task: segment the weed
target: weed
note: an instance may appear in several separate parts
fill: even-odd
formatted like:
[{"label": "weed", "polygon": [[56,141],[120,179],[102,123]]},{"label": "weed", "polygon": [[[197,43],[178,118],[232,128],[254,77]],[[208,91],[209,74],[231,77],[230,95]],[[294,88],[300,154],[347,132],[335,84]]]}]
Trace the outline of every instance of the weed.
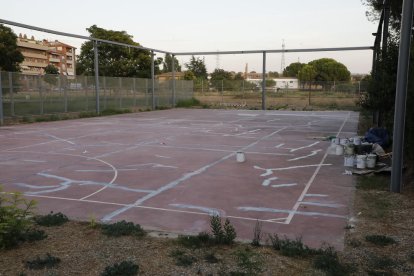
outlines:
[{"label": "weed", "polygon": [[158,110],[166,110],[170,109],[170,107],[164,106],[156,106],[155,109]]},{"label": "weed", "polygon": [[35,222],[39,225],[48,227],[53,226],[59,226],[69,221],[69,220],[66,215],[65,215],[61,213],[60,212],[56,213],[51,212],[50,214],[42,216],[39,216],[35,217]]},{"label": "weed", "polygon": [[396,242],[395,239],[392,238],[387,236],[381,235],[367,235],[365,238],[365,240],[376,245],[383,246],[384,246],[397,243]]},{"label": "weed", "polygon": [[350,266],[341,264],[338,257],[337,253],[334,249],[333,247],[327,247],[319,250],[320,255],[316,256],[313,262],[313,267],[320,270],[324,271],[327,275],[345,275],[350,274],[351,270]]},{"label": "weed", "polygon": [[230,244],[234,243],[234,241],[237,235],[235,230],[228,219],[225,220],[224,227],[222,224],[221,218],[218,216],[211,216],[210,220],[210,224],[211,230],[213,234],[214,242],[217,244]]},{"label": "weed", "polygon": [[185,252],[180,250],[176,250],[178,249],[174,250],[170,253],[170,256],[174,258],[177,266],[185,266],[183,267],[191,266],[197,259],[194,257],[190,255],[185,254]]},{"label": "weed", "polygon": [[363,190],[387,190],[389,187],[389,180],[385,177],[377,175],[373,175],[371,176],[362,176],[358,178],[357,183],[357,188]]},{"label": "weed", "polygon": [[24,240],[30,242],[42,240],[48,237],[47,236],[43,230],[29,229],[24,235]]},{"label": "weed", "polygon": [[376,219],[380,219],[388,216],[391,208],[392,207],[392,203],[387,197],[387,195],[384,195],[380,193],[367,193],[363,194],[363,199],[366,204],[366,208],[364,208],[363,214],[368,217]]},{"label": "weed", "polygon": [[368,270],[367,273],[368,276],[391,276],[394,274],[391,272],[376,270]]},{"label": "weed", "polygon": [[1,193],[0,189],[0,249],[4,248],[7,249],[12,248],[16,246],[21,242],[26,240],[26,236],[27,232],[32,224],[33,210],[35,207],[35,201],[28,201],[21,197],[20,193]]},{"label": "weed", "polygon": [[112,236],[116,237],[123,236],[131,235],[140,236],[140,237],[145,235],[145,231],[143,230],[139,224],[135,224],[132,222],[127,222],[124,220],[111,224],[102,225],[101,229],[103,234],[108,236]]},{"label": "weed", "polygon": [[59,264],[61,260],[57,257],[55,257],[47,253],[45,257],[41,257],[37,256],[36,259],[30,261],[26,261],[26,267],[30,269],[37,269],[52,268]]},{"label": "weed", "polygon": [[212,240],[211,236],[207,233],[202,232],[195,236],[187,236],[189,235],[183,236],[179,236],[177,240],[179,244],[183,245],[184,247],[191,248],[200,248],[203,246],[207,246],[211,244]]},{"label": "weed", "polygon": [[193,98],[189,99],[180,100],[176,103],[176,107],[181,108],[186,108],[194,106],[200,106],[201,104],[199,100],[195,98]]},{"label": "weed", "polygon": [[97,228],[98,224],[97,225],[96,217],[94,215],[90,215],[89,220],[89,227],[93,229]]},{"label": "weed", "polygon": [[84,118],[95,117],[99,115],[96,112],[92,111],[83,111],[85,112],[80,112],[78,116],[80,118]]},{"label": "weed", "polygon": [[369,261],[370,267],[377,269],[388,269],[394,266],[395,266],[395,261],[390,258],[383,256],[377,256],[373,255],[375,256],[371,256]]},{"label": "weed", "polygon": [[237,250],[235,253],[236,258],[238,267],[240,268],[242,272],[246,273],[248,275],[255,275],[261,272],[262,272],[263,260],[261,256],[253,251],[246,247],[247,248]]},{"label": "weed", "polygon": [[129,261],[123,261],[119,263],[115,263],[115,264],[111,266],[107,266],[103,272],[102,271],[101,276],[132,276],[137,275],[139,270],[139,266],[133,262]]},{"label": "weed", "polygon": [[58,115],[54,114],[50,115],[49,115],[48,119],[47,117],[48,121],[59,121],[60,119],[60,117]]},{"label": "weed", "polygon": [[214,253],[208,253],[204,256],[204,260],[208,263],[218,263],[219,261],[219,260],[215,255]]},{"label": "weed", "polygon": [[100,115],[105,116],[121,114],[127,113],[131,113],[132,111],[128,109],[115,109],[109,108],[111,109],[106,109],[101,112]]},{"label": "weed", "polygon": [[261,245],[262,233],[262,223],[257,220],[256,221],[256,222],[253,233],[253,239],[251,244],[254,246],[259,246]]},{"label": "weed", "polygon": [[280,251],[281,254],[285,256],[294,257],[304,257],[314,255],[318,252],[317,251],[312,249],[302,243],[301,238],[297,238],[296,240],[291,240],[286,238],[284,239],[280,239],[277,234],[272,234],[274,235],[269,235],[269,239],[272,247],[275,250]]},{"label": "weed", "polygon": [[352,239],[348,241],[349,245],[355,248],[361,246],[362,242],[357,239]]}]

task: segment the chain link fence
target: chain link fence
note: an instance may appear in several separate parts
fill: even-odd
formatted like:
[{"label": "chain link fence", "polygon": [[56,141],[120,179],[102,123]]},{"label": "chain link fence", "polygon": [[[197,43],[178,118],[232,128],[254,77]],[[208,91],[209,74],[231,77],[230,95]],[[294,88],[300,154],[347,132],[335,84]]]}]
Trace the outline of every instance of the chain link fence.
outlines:
[{"label": "chain link fence", "polygon": [[[94,76],[77,76],[73,77],[57,75],[28,75],[11,72],[0,72],[0,83],[2,106],[2,113],[4,118],[12,117],[75,112],[91,112],[96,111],[96,103],[95,80]],[[161,81],[155,79],[154,96],[152,92],[152,79],[108,77],[99,77],[99,98],[100,110],[111,109],[126,109],[139,110],[152,109],[154,99],[155,108],[168,107],[173,107],[173,84],[171,80]],[[193,97],[193,81],[175,80],[176,85],[175,101],[188,99]]]}]

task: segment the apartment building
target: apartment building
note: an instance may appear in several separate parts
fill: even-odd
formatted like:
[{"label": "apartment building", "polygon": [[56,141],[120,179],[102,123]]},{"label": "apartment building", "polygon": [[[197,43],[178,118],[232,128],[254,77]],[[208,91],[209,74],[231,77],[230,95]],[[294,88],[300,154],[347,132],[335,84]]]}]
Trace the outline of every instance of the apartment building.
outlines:
[{"label": "apartment building", "polygon": [[72,76],[76,75],[75,64],[75,52],[76,48],[56,40],[52,42],[45,40],[40,41],[35,39],[33,36],[29,38],[25,35],[20,34],[17,40],[17,44],[18,48],[24,56],[24,60],[21,64],[22,73],[33,75],[37,75],[44,74],[44,68],[50,64],[58,68],[60,74],[65,75]]}]

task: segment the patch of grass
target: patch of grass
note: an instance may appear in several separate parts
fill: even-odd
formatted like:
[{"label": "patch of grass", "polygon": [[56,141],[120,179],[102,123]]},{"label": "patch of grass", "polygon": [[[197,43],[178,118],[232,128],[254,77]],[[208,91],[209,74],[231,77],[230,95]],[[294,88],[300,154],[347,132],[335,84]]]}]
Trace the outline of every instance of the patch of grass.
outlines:
[{"label": "patch of grass", "polygon": [[368,276],[391,276],[394,274],[391,272],[376,270],[369,270],[367,271],[366,271]]},{"label": "patch of grass", "polygon": [[197,99],[193,97],[194,98],[188,99],[180,100],[176,103],[176,107],[179,108],[187,108],[195,106],[200,106],[201,104],[201,102]]},{"label": "patch of grass", "polygon": [[204,259],[207,263],[218,263],[220,260],[215,256],[216,255],[212,252],[205,254]]},{"label": "patch of grass", "polygon": [[364,216],[376,219],[380,219],[388,216],[391,210],[393,205],[390,199],[388,199],[387,194],[383,194],[376,192],[378,193],[366,193],[362,195],[366,206],[363,211],[362,213]]},{"label": "patch of grass", "polygon": [[369,260],[369,264],[374,270],[379,269],[384,270],[389,269],[395,266],[396,264],[394,260],[388,257],[384,256],[371,256]]},{"label": "patch of grass", "polygon": [[256,275],[262,272],[263,260],[263,258],[257,253],[253,251],[250,248],[246,247],[244,249],[240,249],[235,252],[234,254],[236,258],[237,262],[237,264],[240,270],[239,272],[246,273],[246,275]]},{"label": "patch of grass", "polygon": [[23,116],[21,120],[23,123],[33,123],[33,121],[34,121],[32,117],[28,116]]},{"label": "patch of grass", "polygon": [[292,257],[304,257],[311,256],[317,254],[317,251],[308,247],[308,246],[304,245],[300,237],[295,240],[291,240],[286,238],[284,239],[280,239],[277,234],[272,234],[274,235],[269,235],[269,240],[271,245],[274,250],[279,251],[282,255]]},{"label": "patch of grass", "polygon": [[366,190],[385,190],[389,189],[389,178],[383,176],[375,175],[371,175],[369,176],[362,176],[358,177],[357,182],[357,186],[356,184],[357,189]]},{"label": "patch of grass", "polygon": [[41,269],[48,268],[52,268],[56,266],[60,263],[61,260],[57,257],[55,257],[47,253],[46,256],[43,257],[37,256],[36,259],[30,260],[31,261],[26,261],[26,267],[30,269],[40,270]]},{"label": "patch of grass", "polygon": [[47,238],[47,234],[42,230],[33,229],[29,229],[25,234],[24,236],[24,240],[30,242],[42,240],[46,238]]},{"label": "patch of grass", "polygon": [[392,239],[394,238],[383,235],[367,235],[365,238],[365,240],[376,245],[383,246],[394,244],[396,243],[395,239]]},{"label": "patch of grass", "polygon": [[156,105],[155,110],[167,110],[171,108],[167,106],[166,106],[157,106]]},{"label": "patch of grass", "polygon": [[263,236],[262,233],[262,223],[257,220],[256,219],[256,223],[253,232],[253,236],[252,243],[250,243],[254,246],[261,246],[261,241]]},{"label": "patch of grass", "polygon": [[184,235],[180,235],[177,240],[178,243],[185,247],[190,248],[200,248],[204,246],[208,246],[213,243],[212,237],[208,233],[202,232],[196,236]]},{"label": "patch of grass", "polygon": [[361,246],[362,244],[362,242],[357,239],[353,238],[355,239],[351,239],[348,241],[349,245],[355,248]]},{"label": "patch of grass", "polygon": [[350,266],[340,263],[337,252],[335,251],[333,247],[327,247],[319,250],[319,255],[317,255],[313,261],[313,267],[320,270],[325,271],[326,275],[330,275],[334,276],[339,275],[348,275],[352,270]]},{"label": "patch of grass", "polygon": [[50,214],[42,216],[36,216],[35,218],[35,222],[39,225],[48,227],[55,226],[59,226],[69,221],[69,220],[66,215],[62,214],[61,212],[55,213],[51,212]]},{"label": "patch of grass", "polygon": [[184,251],[179,250],[175,249],[177,250],[173,250],[170,254],[170,256],[174,258],[176,262],[174,263],[178,266],[181,266],[186,267],[190,266],[195,262],[198,260],[194,257],[185,253]]},{"label": "patch of grass", "polygon": [[115,263],[114,265],[108,266],[105,269],[100,275],[103,276],[131,276],[138,275],[139,267],[140,266],[134,263],[135,262],[127,261],[123,261],[119,263]]},{"label": "patch of grass", "polygon": [[99,115],[94,111],[82,111],[84,112],[80,112],[78,116],[80,118],[85,118],[96,117]]},{"label": "patch of grass", "polygon": [[115,115],[129,113],[133,112],[132,111],[128,109],[114,109],[110,108],[112,109],[106,109],[102,111],[101,111],[100,115],[104,116]]},{"label": "patch of grass", "polygon": [[132,235],[141,237],[145,235],[145,231],[143,230],[139,224],[135,224],[132,222],[127,222],[124,220],[111,224],[105,224],[101,226],[102,233],[105,235],[110,236],[116,237],[123,236]]}]

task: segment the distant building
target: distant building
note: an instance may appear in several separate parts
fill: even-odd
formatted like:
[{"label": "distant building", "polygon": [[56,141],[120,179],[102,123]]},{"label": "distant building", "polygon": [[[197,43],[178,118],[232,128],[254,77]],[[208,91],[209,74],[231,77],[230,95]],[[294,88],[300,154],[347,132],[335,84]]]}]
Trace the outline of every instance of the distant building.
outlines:
[{"label": "distant building", "polygon": [[[157,75],[156,74],[156,78],[161,81],[172,80],[172,72],[166,72],[168,73],[164,73]],[[178,80],[183,80],[185,75],[185,72],[175,72],[175,79]]]},{"label": "distant building", "polygon": [[72,76],[76,75],[75,66],[75,52],[76,48],[58,41],[49,42],[48,40],[38,41],[32,36],[29,40],[26,35],[22,36],[21,33],[17,39],[17,45],[23,56],[24,56],[24,60],[21,64],[22,73],[26,74],[35,75],[44,74],[44,68],[50,64],[58,68],[60,74],[65,75]]},{"label": "distant building", "polygon": [[281,89],[299,89],[299,81],[297,78],[281,77],[279,78],[275,78],[273,79],[276,83],[275,87]]}]

